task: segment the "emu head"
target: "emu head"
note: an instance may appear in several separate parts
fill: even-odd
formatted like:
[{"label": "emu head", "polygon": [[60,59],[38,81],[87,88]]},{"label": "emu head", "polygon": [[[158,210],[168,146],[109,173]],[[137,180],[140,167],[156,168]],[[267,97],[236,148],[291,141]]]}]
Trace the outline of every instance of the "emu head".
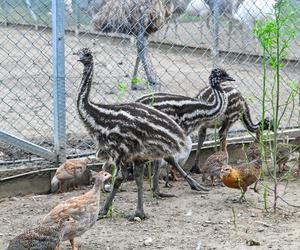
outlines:
[{"label": "emu head", "polygon": [[89,63],[93,62],[93,58],[92,51],[88,48],[84,48],[80,50],[76,53],[73,54],[78,55],[78,61],[84,64],[84,65],[87,64],[91,64]]},{"label": "emu head", "polygon": [[219,88],[220,83],[228,81],[236,81],[233,78],[228,75],[228,74],[224,69],[216,68],[217,69],[213,69],[209,77],[209,81],[211,86],[214,88]]}]

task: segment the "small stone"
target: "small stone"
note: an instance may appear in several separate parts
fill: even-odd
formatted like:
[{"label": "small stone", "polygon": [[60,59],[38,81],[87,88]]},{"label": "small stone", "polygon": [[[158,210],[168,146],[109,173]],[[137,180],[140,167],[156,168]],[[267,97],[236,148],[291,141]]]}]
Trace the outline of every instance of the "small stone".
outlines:
[{"label": "small stone", "polygon": [[248,246],[260,246],[260,242],[255,240],[254,240],[250,239],[252,240],[247,240],[246,243]]},{"label": "small stone", "polygon": [[260,228],[259,227],[258,232],[263,232],[264,230],[264,228]]},{"label": "small stone", "polygon": [[190,209],[186,214],[186,216],[192,216],[192,211]]},{"label": "small stone", "polygon": [[10,199],[8,200],[13,201],[18,201],[18,198],[16,197],[10,197]]},{"label": "small stone", "polygon": [[147,238],[146,240],[144,240],[143,244],[146,246],[151,246],[153,243],[153,239],[151,237]]},{"label": "small stone", "polygon": [[134,217],[134,221],[141,222],[141,218],[137,217]]}]

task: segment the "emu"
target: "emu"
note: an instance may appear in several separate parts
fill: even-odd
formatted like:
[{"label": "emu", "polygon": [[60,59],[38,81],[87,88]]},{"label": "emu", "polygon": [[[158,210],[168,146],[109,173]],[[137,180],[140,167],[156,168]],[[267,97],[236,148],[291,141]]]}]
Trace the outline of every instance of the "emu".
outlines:
[{"label": "emu", "polygon": [[[212,100],[202,99],[198,99],[175,94],[161,93],[156,93],[143,96],[135,101],[148,105],[150,105],[159,110],[165,113],[179,124],[186,134],[189,135],[200,128],[203,123],[218,119],[224,113],[227,108],[228,102],[228,98],[220,86],[221,83],[227,81],[234,81],[234,79],[228,75],[226,71],[222,69],[213,69],[209,77],[209,80]],[[158,179],[158,173],[161,163],[159,165],[156,161],[153,179],[153,191],[158,193]]]},{"label": "emu", "polygon": [[131,88],[134,90],[143,89],[143,87],[133,83],[137,76],[140,61],[141,61],[148,81],[149,85],[153,87],[157,86],[158,81],[156,75],[153,70],[148,54],[147,43],[147,39],[149,35],[159,30],[169,19],[174,8],[173,2],[169,0],[108,0],[106,3],[96,15],[93,19],[93,22],[95,29],[103,32],[116,32],[131,35],[136,38],[137,56],[134,69]]},{"label": "emu", "polygon": [[[241,120],[241,121],[249,132],[259,134],[261,130],[267,130],[272,129],[269,118],[265,118],[263,122],[261,121],[254,123],[252,120],[249,107],[246,101],[240,92],[235,88],[227,84],[223,84],[222,88],[228,96],[228,105],[226,110],[222,116],[218,120],[210,121],[203,123],[198,132],[198,140],[197,151],[194,164],[190,172],[196,173],[200,173],[200,151],[204,141],[205,141],[207,129],[209,128],[214,129],[219,128],[218,134],[221,142],[226,140],[228,132],[230,128],[236,121]],[[211,95],[212,91],[210,87],[206,87],[197,94],[196,99],[207,99],[208,101],[212,101],[214,97]]]},{"label": "emu", "polygon": [[110,159],[117,164],[117,176],[111,191],[102,208],[99,214],[106,214],[118,189],[122,182],[123,178],[122,174],[125,170],[126,163],[133,162],[134,166],[134,173],[138,191],[138,199],[136,211],[129,219],[136,217],[146,218],[143,207],[143,181],[144,163],[149,160],[157,160],[164,159],[170,164],[177,164],[172,155],[181,154],[184,149],[189,142],[189,138],[184,133],[177,123],[165,114],[155,109],[139,103],[115,104],[111,104],[93,103],[90,99],[90,94],[94,65],[92,52],[88,48],[84,48],[77,53],[79,60],[84,66],[82,79],[78,89],[77,100],[77,111],[80,119],[89,133],[97,143],[97,149],[96,157],[101,158],[106,160]]}]

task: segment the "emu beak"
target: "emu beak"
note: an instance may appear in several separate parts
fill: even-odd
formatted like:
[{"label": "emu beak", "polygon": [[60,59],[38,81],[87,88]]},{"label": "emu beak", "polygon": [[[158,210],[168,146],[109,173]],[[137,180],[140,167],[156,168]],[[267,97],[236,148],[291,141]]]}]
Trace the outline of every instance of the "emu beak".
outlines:
[{"label": "emu beak", "polygon": [[231,78],[233,77],[227,76],[223,78],[225,79],[223,80],[228,81],[235,81],[235,79]]}]

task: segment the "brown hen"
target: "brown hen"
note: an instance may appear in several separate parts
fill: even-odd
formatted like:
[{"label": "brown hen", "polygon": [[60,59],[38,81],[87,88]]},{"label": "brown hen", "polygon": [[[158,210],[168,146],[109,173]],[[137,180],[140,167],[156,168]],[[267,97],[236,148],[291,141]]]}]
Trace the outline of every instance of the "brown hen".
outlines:
[{"label": "brown hen", "polygon": [[[69,159],[67,160],[57,169],[55,174],[51,182],[51,188],[52,192],[58,189],[58,193],[63,192],[63,186],[65,181],[67,181],[75,183],[75,181],[80,179],[85,171],[87,166],[87,164],[92,162],[92,159],[88,157],[80,159]],[[78,189],[75,187],[74,185],[74,189]]]},{"label": "brown hen", "polygon": [[64,216],[69,216],[75,220],[74,225],[66,230],[62,240],[70,240],[71,245],[73,250],[77,250],[78,249],[75,242],[75,237],[80,236],[92,227],[95,223],[97,219],[100,208],[100,191],[101,183],[106,181],[111,178],[111,174],[105,171],[100,171],[95,179],[95,183],[92,189],[88,192],[80,196],[71,198],[61,203],[54,208],[47,214],[43,220],[43,225],[54,225],[58,223]]},{"label": "brown hen", "polygon": [[243,199],[248,187],[249,186],[256,182],[259,178],[261,173],[261,169],[262,163],[261,159],[258,156],[258,158],[248,163],[246,163],[235,166],[226,165],[222,167],[221,174],[221,179],[225,186],[231,188],[239,189],[243,192],[239,200],[241,202]]}]

